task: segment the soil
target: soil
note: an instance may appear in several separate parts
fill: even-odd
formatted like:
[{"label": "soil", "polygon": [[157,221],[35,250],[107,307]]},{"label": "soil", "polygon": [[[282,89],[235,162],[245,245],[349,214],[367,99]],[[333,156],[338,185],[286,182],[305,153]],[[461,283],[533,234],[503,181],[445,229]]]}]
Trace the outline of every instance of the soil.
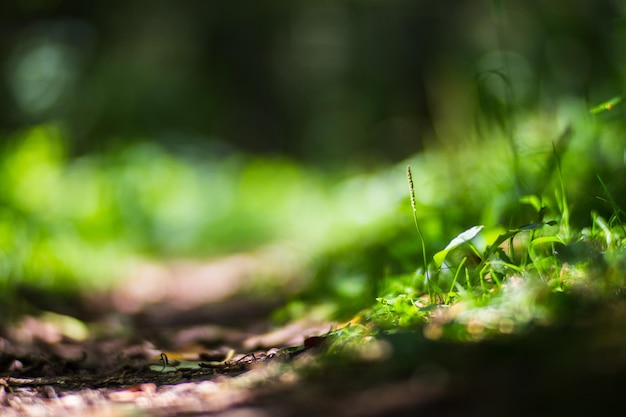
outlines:
[{"label": "soil", "polygon": [[[71,301],[25,289],[25,298],[45,302],[47,310],[73,314],[88,324],[81,326],[57,313],[30,314],[3,328],[0,343],[0,416],[197,416],[210,415],[234,417],[428,415],[436,416],[533,415],[617,415],[623,410],[621,396],[626,378],[626,302],[585,308],[572,320],[501,339],[464,344],[427,340],[419,331],[387,334],[371,353],[328,356],[328,331],[336,325],[309,317],[274,328],[269,319],[270,312],[285,301],[286,291],[275,297],[253,296],[247,288],[253,263],[231,276],[238,282],[219,296],[199,294],[199,288],[211,289],[206,281],[214,278],[210,265],[201,264],[171,265],[150,277],[143,276],[141,285],[153,288],[176,282],[182,287],[158,298],[136,290],[137,281],[129,280],[111,293],[83,295]],[[232,267],[241,268],[242,258],[233,258]]]}]

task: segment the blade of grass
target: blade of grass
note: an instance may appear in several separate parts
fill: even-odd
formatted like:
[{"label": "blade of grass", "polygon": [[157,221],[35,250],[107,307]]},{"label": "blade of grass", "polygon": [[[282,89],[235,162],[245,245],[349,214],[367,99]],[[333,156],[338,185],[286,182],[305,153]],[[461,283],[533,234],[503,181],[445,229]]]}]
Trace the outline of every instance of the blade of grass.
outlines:
[{"label": "blade of grass", "polygon": [[621,214],[624,214],[624,212],[618,204],[614,200],[605,183],[599,175],[596,176],[601,185],[606,198],[606,200],[602,199],[598,197],[597,198],[608,203],[613,211],[613,213],[609,221],[612,226],[616,223],[620,225],[624,234],[626,234],[626,229],[624,226],[624,222],[622,219]]},{"label": "blade of grass", "polygon": [[457,282],[458,277],[460,272],[463,268],[464,267],[468,257],[464,257],[460,263],[459,263],[449,290],[447,293],[446,297],[444,299],[444,304],[448,304],[450,299],[451,294]]}]

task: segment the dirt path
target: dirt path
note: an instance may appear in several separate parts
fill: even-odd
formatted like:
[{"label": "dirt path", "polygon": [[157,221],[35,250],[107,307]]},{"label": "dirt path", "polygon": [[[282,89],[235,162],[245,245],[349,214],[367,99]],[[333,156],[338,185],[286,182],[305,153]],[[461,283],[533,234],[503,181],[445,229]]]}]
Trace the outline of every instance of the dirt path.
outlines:
[{"label": "dirt path", "polygon": [[[73,303],[77,317],[89,310],[87,325],[57,314],[30,315],[3,329],[0,340],[0,416],[87,416],[100,417],[213,415],[231,417],[431,415],[435,416],[622,415],[622,394],[626,373],[626,301],[586,306],[569,321],[500,340],[460,344],[426,339],[421,333],[393,333],[381,338],[372,351],[331,356],[324,354],[330,345],[324,336],[333,324],[308,318],[272,329],[267,315],[289,295],[287,289],[275,296],[257,296],[252,276],[256,257],[223,258],[216,264],[147,265],[154,275],[146,273],[108,295],[89,295]],[[221,283],[225,296],[217,297],[206,281],[228,276],[228,264],[240,272],[230,275],[238,284]],[[138,281],[143,288],[170,286],[157,297],[137,290]],[[297,288],[296,278],[285,279],[283,288]],[[205,288],[210,294],[203,298],[198,288]],[[187,289],[175,289],[177,283]]]},{"label": "dirt path", "polygon": [[[286,366],[311,347],[303,347],[307,337],[323,335],[331,329],[332,323],[307,318],[276,328],[271,327],[267,316],[305,282],[301,258],[285,248],[269,247],[256,252],[229,256],[208,262],[176,261],[165,264],[142,262],[112,292],[105,294],[84,294],[72,300],[27,289],[23,295],[34,304],[56,312],[24,316],[17,322],[3,327],[0,336],[0,414],[10,416],[64,416],[187,415],[208,412],[225,412],[253,402],[271,379],[279,386]],[[73,320],[70,316],[79,317],[82,321]]]}]

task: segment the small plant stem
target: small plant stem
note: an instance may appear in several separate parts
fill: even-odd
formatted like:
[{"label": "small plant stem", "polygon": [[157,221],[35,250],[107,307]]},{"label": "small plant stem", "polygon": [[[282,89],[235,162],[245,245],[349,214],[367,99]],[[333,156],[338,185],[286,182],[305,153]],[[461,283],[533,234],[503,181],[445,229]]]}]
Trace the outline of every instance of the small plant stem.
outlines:
[{"label": "small plant stem", "polygon": [[455,286],[460,272],[465,265],[466,261],[467,261],[467,257],[464,257],[460,263],[456,271],[451,285],[449,291],[448,291],[444,300],[444,304],[448,304],[449,301],[451,296],[451,292],[452,292]]},{"label": "small plant stem", "polygon": [[484,279],[484,272],[487,267],[487,265],[486,265],[478,272],[480,284],[483,295],[486,293],[486,289]]},{"label": "small plant stem", "polygon": [[418,222],[417,217],[417,211],[415,193],[415,189],[411,170],[410,165],[407,165],[407,178],[409,187],[410,195],[410,199],[412,210],[414,222],[419,237],[422,250],[423,263],[424,267],[425,281],[427,285],[429,293],[429,299],[431,299],[430,280],[428,270],[428,266],[426,254],[425,241]]}]

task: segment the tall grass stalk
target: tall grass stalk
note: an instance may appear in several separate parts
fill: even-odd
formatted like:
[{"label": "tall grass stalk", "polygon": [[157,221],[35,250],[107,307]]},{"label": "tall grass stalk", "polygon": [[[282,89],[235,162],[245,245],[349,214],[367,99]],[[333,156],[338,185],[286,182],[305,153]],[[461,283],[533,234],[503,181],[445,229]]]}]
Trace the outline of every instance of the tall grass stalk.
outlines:
[{"label": "tall grass stalk", "polygon": [[407,178],[409,187],[410,195],[410,199],[414,222],[419,237],[422,250],[425,280],[427,281],[427,286],[430,294],[430,286],[428,272],[428,264],[426,254],[425,240],[421,231],[417,217],[417,211],[415,193],[415,188],[414,184],[411,170],[410,165],[407,165]]},{"label": "tall grass stalk", "polygon": [[428,260],[426,257],[426,242],[418,221],[417,220],[417,205],[415,202],[415,185],[413,182],[413,175],[411,172],[411,165],[406,165],[406,177],[409,184],[409,194],[411,198],[411,208],[413,211],[413,219],[422,247],[422,260],[424,263],[424,283],[428,291],[428,299],[432,304],[436,298],[433,295],[433,290],[439,298],[443,300],[443,291],[435,283],[430,280],[430,273],[428,269]]},{"label": "tall grass stalk", "polygon": [[422,253],[425,270],[428,266],[426,254],[425,242],[417,217],[417,211],[415,193],[415,189],[411,170],[410,165],[407,165],[407,177],[410,193],[410,199],[412,210],[413,215],[414,223],[416,227],[422,248]]}]

